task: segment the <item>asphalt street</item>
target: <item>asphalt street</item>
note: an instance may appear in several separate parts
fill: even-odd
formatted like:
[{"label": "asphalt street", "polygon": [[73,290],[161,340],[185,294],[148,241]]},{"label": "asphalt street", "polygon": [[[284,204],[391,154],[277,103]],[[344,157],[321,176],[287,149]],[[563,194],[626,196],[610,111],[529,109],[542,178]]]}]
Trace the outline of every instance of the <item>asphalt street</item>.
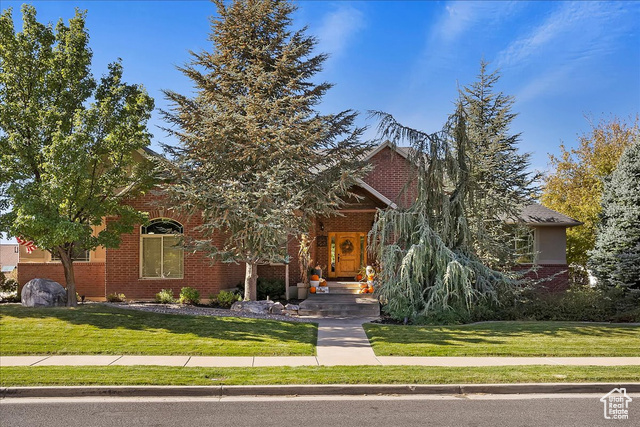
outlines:
[{"label": "asphalt street", "polygon": [[113,398],[35,399],[17,398],[0,400],[0,426],[5,427],[45,427],[176,426],[201,426],[232,427],[255,426],[353,427],[468,426],[503,426],[516,427],[551,426],[555,427],[614,426],[640,426],[640,397],[635,396],[629,407],[629,420],[606,420],[600,395],[495,395],[433,396],[333,396],[311,397],[165,398]]}]

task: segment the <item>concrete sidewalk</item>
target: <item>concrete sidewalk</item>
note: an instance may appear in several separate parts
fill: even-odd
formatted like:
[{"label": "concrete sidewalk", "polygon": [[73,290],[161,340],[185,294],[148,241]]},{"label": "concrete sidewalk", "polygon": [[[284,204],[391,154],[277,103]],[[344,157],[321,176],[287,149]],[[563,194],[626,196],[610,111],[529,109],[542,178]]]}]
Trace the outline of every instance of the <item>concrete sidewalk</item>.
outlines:
[{"label": "concrete sidewalk", "polygon": [[537,365],[602,366],[618,366],[631,365],[640,366],[640,357],[426,357],[364,356],[364,350],[351,360],[343,351],[340,355],[323,358],[319,356],[244,357],[188,356],[141,356],[119,355],[110,356],[98,355],[14,356],[0,356],[0,367],[19,366],[130,366],[139,365],[162,366],[203,367],[263,367],[286,366],[326,366],[349,365],[410,366],[464,367]]},{"label": "concrete sidewalk", "polygon": [[105,355],[0,356],[0,367],[17,366],[125,366],[142,365],[196,367],[263,367],[286,366],[339,366],[352,365],[465,367],[490,366],[543,365],[605,366],[640,365],[640,357],[422,357],[376,356],[362,327],[363,323],[374,320],[370,318],[323,318],[317,318],[318,326],[317,356],[262,357],[174,356]]}]

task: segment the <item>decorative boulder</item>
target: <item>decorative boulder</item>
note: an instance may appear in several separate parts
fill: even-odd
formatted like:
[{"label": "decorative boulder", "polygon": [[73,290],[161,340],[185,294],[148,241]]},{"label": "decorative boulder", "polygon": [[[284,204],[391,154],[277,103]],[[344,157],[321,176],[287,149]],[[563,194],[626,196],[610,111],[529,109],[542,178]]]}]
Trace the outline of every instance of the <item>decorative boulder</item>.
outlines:
[{"label": "decorative boulder", "polygon": [[283,313],[284,307],[280,302],[276,302],[269,308],[269,312],[272,314],[277,314],[279,315]]},{"label": "decorative boulder", "polygon": [[30,307],[49,307],[66,306],[67,300],[67,293],[64,287],[59,283],[49,279],[35,278],[26,283],[22,289],[21,294],[21,301],[23,306]]},{"label": "decorative boulder", "polygon": [[294,316],[299,314],[298,309],[299,311],[299,306],[294,304],[290,304],[289,302],[284,308],[283,313],[286,315],[290,315],[288,316],[294,315]]},{"label": "decorative boulder", "polygon": [[262,301],[239,301],[234,303],[231,307],[231,311],[235,311],[240,312],[256,314],[269,314],[270,309],[275,303],[269,300]]}]

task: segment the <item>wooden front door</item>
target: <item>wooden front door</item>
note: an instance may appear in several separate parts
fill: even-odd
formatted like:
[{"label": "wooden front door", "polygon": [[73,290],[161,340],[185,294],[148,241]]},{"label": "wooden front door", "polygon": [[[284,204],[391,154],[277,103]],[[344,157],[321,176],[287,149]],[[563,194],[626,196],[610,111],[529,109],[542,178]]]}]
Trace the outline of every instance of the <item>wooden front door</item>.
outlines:
[{"label": "wooden front door", "polygon": [[367,233],[349,232],[344,232],[340,233],[330,233],[329,238],[330,242],[329,246],[331,265],[329,269],[329,277],[353,277],[357,275],[364,261],[362,257],[364,253],[365,237]]}]

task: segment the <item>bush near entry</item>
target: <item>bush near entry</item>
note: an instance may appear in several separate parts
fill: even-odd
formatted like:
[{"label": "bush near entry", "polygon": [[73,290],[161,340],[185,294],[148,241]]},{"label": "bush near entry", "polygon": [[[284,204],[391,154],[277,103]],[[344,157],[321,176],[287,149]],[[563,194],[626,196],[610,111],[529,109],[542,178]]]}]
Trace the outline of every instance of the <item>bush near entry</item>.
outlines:
[{"label": "bush near entry", "polygon": [[257,294],[258,300],[264,300],[268,297],[273,300],[277,300],[281,299],[285,293],[285,284],[283,280],[277,279],[264,279],[258,278],[257,287]]}]

